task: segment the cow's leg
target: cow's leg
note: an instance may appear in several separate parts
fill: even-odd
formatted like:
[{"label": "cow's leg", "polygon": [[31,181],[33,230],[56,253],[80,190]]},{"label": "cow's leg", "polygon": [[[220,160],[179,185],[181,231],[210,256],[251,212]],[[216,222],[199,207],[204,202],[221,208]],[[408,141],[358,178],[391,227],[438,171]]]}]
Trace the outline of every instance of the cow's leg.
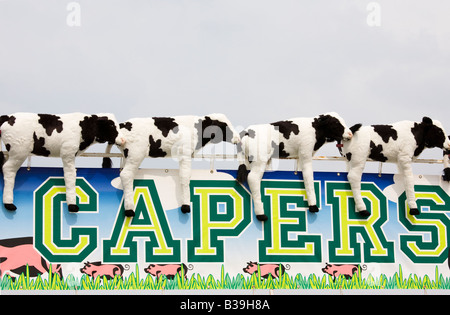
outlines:
[{"label": "cow's leg", "polygon": [[443,173],[444,173],[442,177],[444,181],[450,182],[450,154],[444,154],[443,161],[443,167],[444,165]]},{"label": "cow's leg", "polygon": [[264,208],[263,203],[261,197],[261,181],[265,171],[268,162],[262,161],[253,161],[250,166],[250,172],[247,179],[252,195],[252,197],[254,204],[254,209],[257,219],[261,221],[265,221],[269,218],[264,214]]},{"label": "cow's leg", "polygon": [[129,156],[125,160],[125,164],[120,174],[120,176],[123,188],[124,202],[125,216],[129,217],[133,217],[135,215],[134,208],[135,210],[134,197],[134,179],[139,166],[142,162],[145,157],[134,158]]},{"label": "cow's leg", "polygon": [[67,154],[61,156],[63,164],[64,177],[66,190],[66,200],[68,207],[69,212],[78,212],[79,208],[76,202],[76,174],[75,159],[75,155],[71,155]]},{"label": "cow's leg", "polygon": [[301,165],[304,182],[305,187],[307,196],[307,199],[309,207],[309,211],[313,213],[318,212],[319,210],[316,204],[316,196],[314,188],[314,178],[312,164],[312,156],[304,156],[299,159],[300,166]]},{"label": "cow's leg", "polygon": [[[111,168],[112,166],[112,161],[110,157],[103,157],[102,166],[102,168]],[[106,148],[105,153],[107,154],[111,153],[111,150],[113,146],[112,144],[108,144]]]},{"label": "cow's leg", "polygon": [[398,159],[398,163],[397,163],[399,171],[403,176],[406,195],[407,199],[407,203],[410,209],[409,213],[412,215],[416,215],[420,214],[415,198],[414,182],[414,178],[412,169],[411,160],[409,157],[403,157]]},{"label": "cow's leg", "polygon": [[366,206],[361,195],[361,181],[363,170],[364,170],[365,162],[359,163],[350,163],[349,168],[348,176],[348,180],[350,184],[355,202],[356,210],[359,214],[366,217],[370,215],[370,212],[366,208]]},{"label": "cow's leg", "polygon": [[15,154],[11,150],[9,157],[3,166],[4,185],[3,196],[3,200],[4,206],[7,210],[12,211],[16,210],[18,208],[14,204],[14,192],[15,180],[17,172],[27,157],[26,155],[21,155]]},{"label": "cow's leg", "polygon": [[189,187],[191,175],[191,158],[187,156],[179,157],[179,174],[181,189],[181,204],[182,202],[181,211],[183,213],[190,213],[190,187]]}]

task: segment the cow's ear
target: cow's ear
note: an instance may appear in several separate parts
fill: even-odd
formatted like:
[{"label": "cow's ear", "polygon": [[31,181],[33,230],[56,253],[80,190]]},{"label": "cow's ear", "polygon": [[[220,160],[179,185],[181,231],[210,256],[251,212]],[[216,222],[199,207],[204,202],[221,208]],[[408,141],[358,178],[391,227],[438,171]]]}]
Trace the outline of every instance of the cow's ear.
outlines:
[{"label": "cow's ear", "polygon": [[350,128],[350,129],[353,134],[355,133],[361,128],[362,124],[361,123],[357,123],[359,124],[356,124],[351,127]]},{"label": "cow's ear", "polygon": [[422,120],[422,123],[425,124],[429,125],[433,124],[433,122],[431,118],[424,116]]}]

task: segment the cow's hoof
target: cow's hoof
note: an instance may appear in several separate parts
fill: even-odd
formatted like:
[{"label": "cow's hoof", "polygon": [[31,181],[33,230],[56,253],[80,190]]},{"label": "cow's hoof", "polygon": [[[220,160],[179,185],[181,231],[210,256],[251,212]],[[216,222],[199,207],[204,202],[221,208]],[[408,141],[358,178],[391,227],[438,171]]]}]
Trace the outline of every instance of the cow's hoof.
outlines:
[{"label": "cow's hoof", "polygon": [[181,212],[184,213],[190,213],[190,205],[182,205],[181,208]]},{"label": "cow's hoof", "polygon": [[134,217],[135,215],[135,211],[133,210],[125,210],[125,216],[128,217]]},{"label": "cow's hoof", "polygon": [[370,212],[366,210],[363,210],[358,212],[360,216],[366,217],[370,216]]},{"label": "cow's hoof", "polygon": [[311,205],[313,206],[309,206],[309,212],[314,213],[320,212],[319,211],[319,207],[318,209],[317,205]]},{"label": "cow's hoof", "polygon": [[248,172],[246,167],[245,164],[240,164],[242,165],[239,165],[237,176],[237,180],[239,183],[243,183],[247,182],[248,174],[250,172]]},{"label": "cow's hoof", "polygon": [[69,212],[75,213],[79,211],[79,207],[76,205],[71,204],[67,206],[69,207],[68,208]]},{"label": "cow's hoof", "polygon": [[105,157],[104,156],[102,163],[102,168],[112,168],[112,162],[111,158]]},{"label": "cow's hoof", "polygon": [[450,167],[448,167],[444,169],[444,175],[442,176],[443,180],[448,182],[449,180],[450,182]]},{"label": "cow's hoof", "polygon": [[256,218],[260,221],[265,222],[263,221],[267,221],[268,217],[267,216],[263,214],[264,215],[256,215]]},{"label": "cow's hoof", "polygon": [[420,213],[420,211],[416,208],[412,208],[411,210],[410,208],[409,214],[412,215],[419,215]]},{"label": "cow's hoof", "polygon": [[15,211],[17,208],[14,204],[10,203],[12,204],[4,204],[4,206],[7,210],[11,211]]}]

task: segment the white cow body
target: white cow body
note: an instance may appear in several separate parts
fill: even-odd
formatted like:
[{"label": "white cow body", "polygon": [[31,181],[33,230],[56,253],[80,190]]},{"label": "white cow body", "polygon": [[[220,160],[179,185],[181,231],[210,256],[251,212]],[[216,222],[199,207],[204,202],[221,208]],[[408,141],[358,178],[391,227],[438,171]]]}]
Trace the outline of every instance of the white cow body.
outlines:
[{"label": "white cow body", "polygon": [[[326,142],[345,140],[351,138],[352,134],[342,118],[337,113],[329,113],[309,118],[295,118],[270,124],[253,125],[245,129],[241,134],[241,142],[238,146],[238,158],[239,162],[238,181],[242,183],[247,180],[251,191],[256,215],[259,220],[263,221],[267,220],[261,199],[260,183],[269,162],[272,158],[298,158],[302,171],[310,212],[317,212],[316,197],[314,189],[312,159],[315,153]],[[247,177],[247,168],[251,169]]]},{"label": "white cow body", "polygon": [[355,199],[356,211],[365,217],[370,215],[361,196],[361,177],[367,160],[396,163],[400,173],[404,176],[407,199],[411,214],[415,215],[420,214],[415,200],[412,163],[420,154],[426,148],[439,147],[445,149],[450,149],[450,141],[445,135],[441,122],[425,117],[422,122],[406,121],[397,122],[390,125],[354,126],[352,128],[354,135],[351,141],[343,142],[342,154],[348,159],[348,179],[351,185],[353,193]]},{"label": "white cow body", "polygon": [[[95,143],[122,143],[123,139],[119,133],[117,122],[112,114],[89,115],[81,113],[72,113],[55,115],[28,113],[17,113],[10,115],[4,115],[0,117],[1,138],[8,152],[8,158],[2,168],[5,184],[3,194],[3,203],[8,210],[17,210],[13,202],[13,192],[16,174],[21,165],[29,155],[34,155],[48,157],[61,157],[63,163],[67,203],[71,212],[79,211],[76,203],[75,184],[76,178],[75,159],[78,154],[84,151],[91,145]],[[5,161],[2,155],[2,163]]]},{"label": "white cow body", "polygon": [[191,161],[193,153],[208,143],[217,143],[221,141],[236,143],[240,141],[239,135],[234,129],[228,119],[222,114],[213,114],[205,116],[182,116],[168,117],[134,118],[121,124],[121,131],[126,139],[125,145],[121,147],[125,157],[125,163],[120,175],[124,192],[125,216],[134,216],[133,183],[136,172],[145,157],[171,157],[177,159],[179,163],[179,174],[181,187],[182,213],[190,212],[190,199],[189,186],[191,171]]}]

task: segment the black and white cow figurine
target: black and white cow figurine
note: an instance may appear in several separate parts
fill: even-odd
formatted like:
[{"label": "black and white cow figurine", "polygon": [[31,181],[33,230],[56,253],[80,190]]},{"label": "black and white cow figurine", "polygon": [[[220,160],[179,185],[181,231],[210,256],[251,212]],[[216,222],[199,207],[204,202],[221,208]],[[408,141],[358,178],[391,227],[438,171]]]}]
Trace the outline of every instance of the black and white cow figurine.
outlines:
[{"label": "black and white cow figurine", "polygon": [[78,212],[78,207],[76,203],[76,178],[75,157],[94,143],[122,144],[124,140],[119,133],[119,127],[113,114],[105,114],[91,115],[80,113],[71,113],[55,115],[51,114],[21,113],[16,114],[0,116],[0,126],[1,138],[8,153],[8,158],[6,162],[2,153],[0,157],[4,179],[3,202],[6,209],[12,211],[17,209],[13,202],[13,195],[16,173],[27,157],[33,155],[47,157],[61,157],[63,164],[64,175],[66,190],[66,200],[70,212]]},{"label": "black and white cow figurine", "polygon": [[224,141],[235,144],[240,141],[239,135],[225,115],[221,114],[211,114],[206,116],[190,116],[192,115],[169,117],[134,118],[120,124],[121,131],[124,135],[126,142],[121,148],[125,158],[123,167],[120,176],[124,192],[124,199],[125,215],[130,217],[135,215],[135,207],[133,195],[133,184],[136,173],[145,157],[162,158],[171,157],[179,161],[179,175],[181,187],[181,212],[186,213],[190,212],[190,196],[189,187],[191,172],[191,160],[194,153],[209,143],[215,144]]},{"label": "black and white cow figurine", "polygon": [[248,181],[254,203],[254,210],[258,220],[263,221],[269,219],[264,213],[263,204],[261,198],[260,184],[267,166],[272,158],[284,159],[289,158],[297,158],[300,164],[304,180],[308,203],[310,212],[318,212],[319,210],[316,204],[316,197],[314,189],[312,161],[314,153],[327,142],[347,140],[352,138],[352,133],[343,120],[337,113],[327,113],[310,118],[297,118],[266,124],[253,125],[241,132],[241,142],[238,146],[238,158],[239,166],[237,180],[242,183]]},{"label": "black and white cow figurine", "polygon": [[342,152],[343,156],[348,160],[348,180],[351,186],[355,201],[356,210],[360,215],[368,217],[370,214],[361,196],[361,177],[367,160],[397,163],[399,172],[404,176],[405,189],[407,200],[411,215],[418,215],[420,212],[415,201],[414,182],[412,167],[412,163],[422,152],[426,148],[430,148],[437,147],[446,150],[450,149],[450,142],[440,122],[424,116],[422,122],[406,121],[402,121],[387,125],[381,125],[361,126],[361,124],[356,125],[351,128],[354,134],[352,140],[343,143]]}]

